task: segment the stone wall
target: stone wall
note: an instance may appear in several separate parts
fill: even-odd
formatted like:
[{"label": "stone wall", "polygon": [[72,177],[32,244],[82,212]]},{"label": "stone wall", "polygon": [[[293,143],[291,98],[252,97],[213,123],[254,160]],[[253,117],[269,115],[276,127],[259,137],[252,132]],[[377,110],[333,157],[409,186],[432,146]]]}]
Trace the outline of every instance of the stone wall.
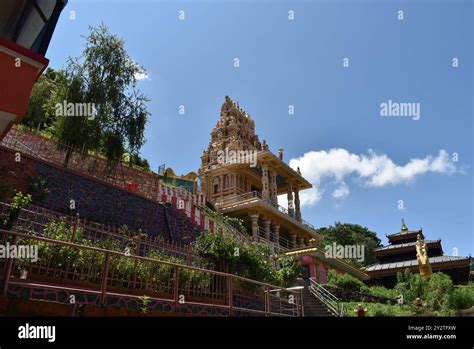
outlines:
[{"label": "stone wall", "polygon": [[[191,242],[199,232],[199,228],[194,224],[181,212],[171,206],[166,207],[161,204],[83,175],[36,160],[23,155],[20,162],[15,162],[15,153],[0,147],[0,178],[10,186],[25,193],[29,190],[31,182],[40,179],[44,180],[43,190],[47,191],[46,196],[34,195],[34,204],[60,213],[69,214],[79,213],[81,217],[100,223],[116,227],[126,225],[133,230],[141,229],[145,233],[154,236],[160,235],[169,240],[180,242]],[[171,231],[168,228],[165,217],[166,212]],[[71,208],[73,204],[76,208]]]}]

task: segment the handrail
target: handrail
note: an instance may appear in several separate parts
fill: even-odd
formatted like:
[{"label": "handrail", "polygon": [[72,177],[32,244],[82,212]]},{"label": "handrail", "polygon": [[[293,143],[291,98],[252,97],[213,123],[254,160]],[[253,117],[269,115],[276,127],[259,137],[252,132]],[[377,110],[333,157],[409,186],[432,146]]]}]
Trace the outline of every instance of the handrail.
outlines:
[{"label": "handrail", "polygon": [[[212,270],[170,262],[163,261],[147,257],[133,255],[129,255],[119,252],[91,246],[82,245],[75,243],[47,238],[23,233],[6,230],[0,230],[0,234],[7,236],[13,236],[13,244],[17,243],[19,238],[24,238],[28,240],[33,240],[76,249],[93,251],[102,254],[104,262],[100,273],[102,281],[100,286],[103,299],[109,294],[114,292],[107,293],[108,280],[113,281],[113,275],[108,274],[110,257],[119,257],[128,259],[137,262],[145,262],[172,267],[174,271],[174,275],[169,275],[170,279],[169,282],[173,288],[172,294],[178,295],[180,287],[178,281],[179,270],[191,270],[225,278],[228,281],[223,285],[230,285],[226,288],[221,288],[223,296],[227,291],[227,306],[231,312],[233,308],[240,309],[251,312],[263,312],[250,308],[243,308],[234,303],[234,289],[236,280],[254,285],[263,288],[267,294],[274,289],[279,289],[286,292],[291,295],[294,295],[294,302],[287,301],[283,298],[278,299],[280,306],[274,310],[276,306],[269,297],[265,294],[265,315],[289,315],[298,316],[301,303],[301,299],[297,292],[266,283],[250,279],[240,276]],[[14,258],[7,258],[6,262],[3,286],[3,294],[6,295],[10,281],[13,268]],[[204,305],[214,306],[210,303]],[[57,266],[53,266],[56,272]],[[193,304],[193,302],[188,301],[187,303]]]},{"label": "handrail", "polygon": [[241,232],[239,228],[236,227],[232,224],[222,219],[217,218],[216,216],[212,216],[210,212],[209,213],[210,209],[205,206],[199,204],[195,204],[196,208],[203,214],[207,216],[209,219],[219,225],[223,228],[224,232],[229,231],[231,234],[231,236],[237,239],[242,242],[246,243],[250,243],[251,241],[249,236],[245,235]]},{"label": "handrail", "polygon": [[319,299],[328,310],[335,316],[339,316],[340,312],[339,299],[321,285],[316,282],[313,278],[310,278],[310,283],[309,290],[315,297]]},{"label": "handrail", "polygon": [[[180,243],[173,242],[143,234],[139,231],[130,231],[128,234],[115,227],[98,223],[82,218],[78,215],[74,216],[56,212],[45,208],[29,204],[28,206],[20,210],[18,219],[15,225],[15,230],[27,231],[33,234],[42,235],[44,230],[51,221],[58,221],[63,220],[70,225],[69,234],[68,238],[73,240],[76,230],[81,229],[85,239],[93,241],[110,238],[130,247],[133,245],[137,246],[130,253],[140,255],[138,254],[156,251],[160,251],[171,256],[177,257],[191,264],[194,253],[191,246]],[[8,211],[11,206],[9,202],[0,202],[0,217]]]},{"label": "handrail", "polygon": [[289,216],[294,220],[314,230],[316,229],[312,224],[308,222],[303,219],[299,220],[294,217],[293,215],[289,214],[288,210],[282,206],[278,204],[273,204],[268,200],[264,200],[260,192],[256,191],[252,191],[247,193],[236,195],[226,197],[222,198],[216,200],[216,206],[223,205],[227,203],[237,202],[241,200],[249,199],[254,198],[259,199],[271,206],[277,209],[282,213]]}]

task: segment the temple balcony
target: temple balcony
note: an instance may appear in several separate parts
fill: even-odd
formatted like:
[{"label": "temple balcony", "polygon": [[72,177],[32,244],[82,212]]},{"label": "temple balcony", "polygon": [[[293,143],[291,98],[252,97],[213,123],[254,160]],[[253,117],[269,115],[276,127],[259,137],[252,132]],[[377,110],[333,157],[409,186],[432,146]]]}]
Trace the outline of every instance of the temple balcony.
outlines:
[{"label": "temple balcony", "polygon": [[244,194],[229,196],[215,200],[214,205],[221,213],[242,219],[249,232],[255,240],[266,243],[281,250],[302,247],[306,246],[315,241],[320,240],[320,236],[316,232],[314,226],[302,219],[297,219],[292,212],[281,206],[263,198],[261,193],[257,191],[253,191]]}]

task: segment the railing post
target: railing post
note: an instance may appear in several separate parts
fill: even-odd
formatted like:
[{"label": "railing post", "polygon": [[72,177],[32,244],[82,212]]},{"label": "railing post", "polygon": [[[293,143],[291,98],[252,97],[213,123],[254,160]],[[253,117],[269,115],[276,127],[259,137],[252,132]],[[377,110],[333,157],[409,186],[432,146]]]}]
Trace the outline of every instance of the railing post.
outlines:
[{"label": "railing post", "polygon": [[175,311],[177,310],[179,299],[179,268],[176,264],[174,267],[174,295]]},{"label": "railing post", "polygon": [[270,301],[269,289],[268,286],[265,286],[265,310],[266,316],[269,316],[270,312],[271,312]]},{"label": "railing post", "polygon": [[76,236],[77,231],[77,227],[79,223],[80,216],[79,213],[77,213],[74,222],[73,229],[70,241],[74,243]]},{"label": "railing post", "polygon": [[229,315],[230,316],[232,316],[233,306],[233,282],[232,275],[228,275],[227,278],[228,297]]},{"label": "railing post", "polygon": [[304,317],[304,313],[303,296],[303,289],[300,289],[299,300],[298,308],[300,309],[300,315],[298,316]]},{"label": "railing post", "polygon": [[105,254],[105,258],[104,263],[102,280],[101,289],[101,305],[105,305],[106,297],[107,280],[109,271],[110,257],[110,255],[107,251]]},{"label": "railing post", "polygon": [[[4,274],[3,294],[3,296],[5,296],[6,298],[8,289],[9,283],[14,261],[14,258],[9,258],[7,262],[7,263]],[[12,245],[16,245],[18,240],[18,236],[14,235],[12,243]],[[7,236],[6,233],[5,236]]]}]

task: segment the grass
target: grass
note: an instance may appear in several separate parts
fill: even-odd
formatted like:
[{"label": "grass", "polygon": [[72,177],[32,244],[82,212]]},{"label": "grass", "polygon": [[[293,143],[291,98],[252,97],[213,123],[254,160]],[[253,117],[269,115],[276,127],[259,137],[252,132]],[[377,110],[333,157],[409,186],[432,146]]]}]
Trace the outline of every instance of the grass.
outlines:
[{"label": "grass", "polygon": [[411,311],[411,307],[405,304],[403,305],[396,304],[392,305],[380,303],[371,303],[349,302],[343,302],[345,310],[345,317],[355,317],[356,313],[353,311],[358,308],[358,304],[362,304],[362,306],[368,310],[367,316],[372,317],[378,317],[411,316],[416,315]]}]

